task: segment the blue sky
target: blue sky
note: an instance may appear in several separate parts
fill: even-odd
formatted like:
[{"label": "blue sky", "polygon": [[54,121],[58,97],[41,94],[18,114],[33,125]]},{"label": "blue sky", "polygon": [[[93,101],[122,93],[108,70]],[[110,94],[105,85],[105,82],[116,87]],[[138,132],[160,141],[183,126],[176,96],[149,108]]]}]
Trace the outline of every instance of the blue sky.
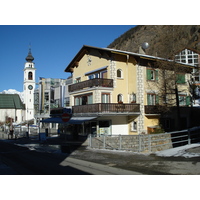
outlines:
[{"label": "blue sky", "polygon": [[21,93],[23,90],[23,72],[26,56],[28,55],[29,45],[31,42],[31,49],[35,64],[36,72],[36,81],[38,83],[39,77],[52,78],[67,78],[70,74],[63,72],[65,68],[73,58],[83,45],[87,45],[99,47],[106,47],[118,37],[133,27],[135,25],[0,25],[0,67],[1,71],[0,86],[0,91],[11,89],[15,89]]}]

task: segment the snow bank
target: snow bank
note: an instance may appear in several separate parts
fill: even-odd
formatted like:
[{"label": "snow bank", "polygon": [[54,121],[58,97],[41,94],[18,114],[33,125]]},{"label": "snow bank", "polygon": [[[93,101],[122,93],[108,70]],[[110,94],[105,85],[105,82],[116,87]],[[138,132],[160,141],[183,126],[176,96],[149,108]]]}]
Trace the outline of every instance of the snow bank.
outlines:
[{"label": "snow bank", "polygon": [[157,156],[168,157],[172,156],[176,157],[181,156],[187,158],[196,157],[200,156],[200,152],[198,153],[196,153],[186,152],[187,149],[190,149],[196,147],[200,147],[200,144],[189,144],[191,145],[187,145],[183,146],[170,149],[157,152],[155,152],[156,157]]}]

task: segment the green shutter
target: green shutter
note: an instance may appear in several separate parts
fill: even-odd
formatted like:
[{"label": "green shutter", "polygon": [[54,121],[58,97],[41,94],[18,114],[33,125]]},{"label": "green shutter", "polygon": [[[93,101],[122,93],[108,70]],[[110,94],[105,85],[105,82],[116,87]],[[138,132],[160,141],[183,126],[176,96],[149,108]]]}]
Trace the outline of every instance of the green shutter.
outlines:
[{"label": "green shutter", "polygon": [[150,94],[147,94],[147,105],[151,105],[150,96]]},{"label": "green shutter", "polygon": [[180,84],[184,84],[185,82],[185,74],[177,74],[177,83]]},{"label": "green shutter", "polygon": [[155,70],[155,80],[158,81],[158,70]]},{"label": "green shutter", "polygon": [[159,103],[159,97],[160,96],[156,95],[156,105],[160,104]]},{"label": "green shutter", "polygon": [[186,104],[187,106],[191,105],[191,98],[192,97],[188,96],[186,98]]},{"label": "green shutter", "polygon": [[146,72],[147,76],[147,80],[151,80],[151,69],[147,69]]}]

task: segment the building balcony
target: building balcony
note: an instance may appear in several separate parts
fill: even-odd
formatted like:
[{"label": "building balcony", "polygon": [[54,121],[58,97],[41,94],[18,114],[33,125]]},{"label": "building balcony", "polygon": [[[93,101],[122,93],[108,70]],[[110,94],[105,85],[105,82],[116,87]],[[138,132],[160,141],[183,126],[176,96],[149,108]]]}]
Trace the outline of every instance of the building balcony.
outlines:
[{"label": "building balcony", "polygon": [[145,105],[145,114],[160,114],[164,111],[165,107],[160,105]]},{"label": "building balcony", "polygon": [[108,79],[98,78],[94,78],[96,79],[92,79],[90,80],[84,81],[70,85],[68,87],[69,92],[72,92],[82,90],[87,88],[96,87],[106,87],[113,88],[113,79]]},{"label": "building balcony", "polygon": [[73,106],[72,109],[73,114],[88,113],[93,114],[97,113],[97,114],[101,113],[108,114],[118,114],[116,113],[125,114],[138,114],[140,111],[140,105],[138,104],[128,104],[110,103],[98,103],[96,104],[91,104],[85,105]]}]

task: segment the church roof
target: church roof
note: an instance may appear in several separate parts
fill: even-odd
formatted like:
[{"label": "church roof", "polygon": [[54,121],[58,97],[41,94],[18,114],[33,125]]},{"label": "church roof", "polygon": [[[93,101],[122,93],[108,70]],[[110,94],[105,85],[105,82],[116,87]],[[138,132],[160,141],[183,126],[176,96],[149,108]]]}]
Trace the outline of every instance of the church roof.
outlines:
[{"label": "church roof", "polygon": [[25,58],[27,62],[32,62],[34,59],[33,55],[32,57],[31,49],[29,49],[29,52],[26,58]]},{"label": "church roof", "polygon": [[22,102],[18,94],[0,94],[0,109],[25,109],[25,105]]}]

